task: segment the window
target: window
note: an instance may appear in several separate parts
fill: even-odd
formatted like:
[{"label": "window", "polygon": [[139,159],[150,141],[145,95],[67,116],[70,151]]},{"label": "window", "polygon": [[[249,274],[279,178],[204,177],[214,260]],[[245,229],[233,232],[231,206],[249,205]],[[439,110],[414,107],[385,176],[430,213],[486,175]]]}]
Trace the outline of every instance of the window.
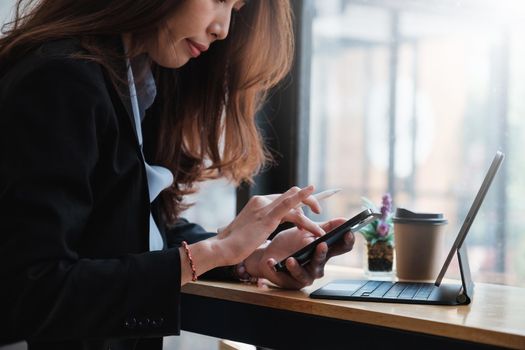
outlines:
[{"label": "window", "polygon": [[[379,204],[383,193],[391,192],[395,206],[421,211],[443,212],[449,221],[446,241],[449,248],[458,231],[496,151],[502,149],[508,155],[466,239],[474,281],[525,286],[525,223],[522,217],[525,210],[525,161],[521,143],[525,135],[525,42],[525,5],[520,1],[501,1],[315,0],[312,34],[309,171],[309,181],[321,189],[341,186],[344,192],[324,202],[324,217],[349,216],[361,209],[362,195]],[[354,252],[334,259],[334,263],[359,267],[363,266],[364,240],[358,234]],[[459,277],[457,266],[453,267],[448,276]]]},{"label": "window", "polygon": [[1,3],[0,4],[0,23],[3,24],[6,22],[9,17],[10,13],[15,2],[14,0],[7,0],[9,1],[4,1]]},{"label": "window", "polygon": [[202,182],[199,187],[199,191],[195,194],[185,198],[185,203],[191,203],[195,204],[181,215],[192,222],[198,223],[208,231],[212,232],[216,232],[218,228],[226,226],[235,218],[236,210],[236,199],[235,186],[224,179]]}]

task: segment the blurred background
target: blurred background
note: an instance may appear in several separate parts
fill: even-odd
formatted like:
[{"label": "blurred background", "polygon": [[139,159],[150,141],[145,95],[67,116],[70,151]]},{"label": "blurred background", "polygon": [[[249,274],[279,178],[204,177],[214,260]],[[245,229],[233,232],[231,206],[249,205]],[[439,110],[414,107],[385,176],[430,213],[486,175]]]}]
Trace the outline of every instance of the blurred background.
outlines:
[{"label": "blurred background", "polygon": [[[325,216],[349,215],[361,209],[363,196],[380,205],[382,193],[391,192],[395,206],[425,212],[443,212],[448,221],[446,249],[452,244],[496,151],[503,150],[507,157],[468,235],[468,249],[474,281],[525,286],[525,202],[525,158],[520,150],[525,136],[525,40],[525,1],[477,1],[317,0],[315,4],[312,65],[309,179],[320,188],[342,187],[345,192],[327,201]],[[355,251],[337,259],[335,263],[362,267],[364,245],[359,235]],[[459,278],[457,264],[450,271],[450,276]]]}]

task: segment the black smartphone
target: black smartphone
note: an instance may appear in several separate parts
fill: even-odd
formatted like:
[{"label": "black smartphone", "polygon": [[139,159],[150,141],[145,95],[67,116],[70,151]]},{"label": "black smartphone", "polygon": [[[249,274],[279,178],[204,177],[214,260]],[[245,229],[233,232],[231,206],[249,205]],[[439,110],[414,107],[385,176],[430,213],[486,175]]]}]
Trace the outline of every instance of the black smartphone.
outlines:
[{"label": "black smartphone", "polygon": [[311,259],[317,245],[325,241],[329,247],[341,239],[346,232],[350,231],[355,232],[372,222],[375,219],[380,217],[380,214],[374,212],[370,209],[364,210],[336,228],[315,240],[280,262],[274,265],[274,266],[277,271],[284,272],[288,271],[284,262],[290,257],[295,258],[301,266],[306,265]]}]

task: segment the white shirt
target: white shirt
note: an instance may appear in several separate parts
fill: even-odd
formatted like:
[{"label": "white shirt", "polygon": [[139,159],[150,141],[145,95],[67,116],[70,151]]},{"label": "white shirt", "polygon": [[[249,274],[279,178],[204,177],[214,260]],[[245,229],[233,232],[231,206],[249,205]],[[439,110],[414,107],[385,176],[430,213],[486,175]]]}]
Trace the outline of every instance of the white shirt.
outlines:
[{"label": "white shirt", "polygon": [[[133,114],[135,122],[136,132],[141,151],[143,147],[143,140],[142,136],[141,123],[145,116],[146,110],[152,105],[156,95],[156,85],[150,68],[148,64],[148,60],[146,54],[133,58],[132,62],[128,59],[126,63],[128,68],[127,74]],[[150,165],[144,160],[147,177],[150,203],[154,201],[161,191],[170,186],[173,182],[173,176],[169,169],[160,166]],[[162,237],[150,211],[150,218],[149,247],[150,251],[161,250],[165,247]],[[144,78],[140,80],[141,83],[136,87],[135,82],[134,67],[137,72],[145,72]]]}]

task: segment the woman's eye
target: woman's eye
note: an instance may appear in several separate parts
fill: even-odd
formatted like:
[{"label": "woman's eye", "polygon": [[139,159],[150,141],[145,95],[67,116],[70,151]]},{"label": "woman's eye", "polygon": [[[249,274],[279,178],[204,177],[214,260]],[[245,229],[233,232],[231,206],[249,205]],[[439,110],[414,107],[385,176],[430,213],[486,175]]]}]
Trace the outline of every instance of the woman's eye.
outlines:
[{"label": "woman's eye", "polygon": [[[246,1],[244,0],[240,0],[242,1],[236,1],[233,7],[233,11],[236,12],[240,11],[242,7],[246,4]],[[222,4],[222,3],[226,3],[230,0],[217,0],[218,2]]]}]

